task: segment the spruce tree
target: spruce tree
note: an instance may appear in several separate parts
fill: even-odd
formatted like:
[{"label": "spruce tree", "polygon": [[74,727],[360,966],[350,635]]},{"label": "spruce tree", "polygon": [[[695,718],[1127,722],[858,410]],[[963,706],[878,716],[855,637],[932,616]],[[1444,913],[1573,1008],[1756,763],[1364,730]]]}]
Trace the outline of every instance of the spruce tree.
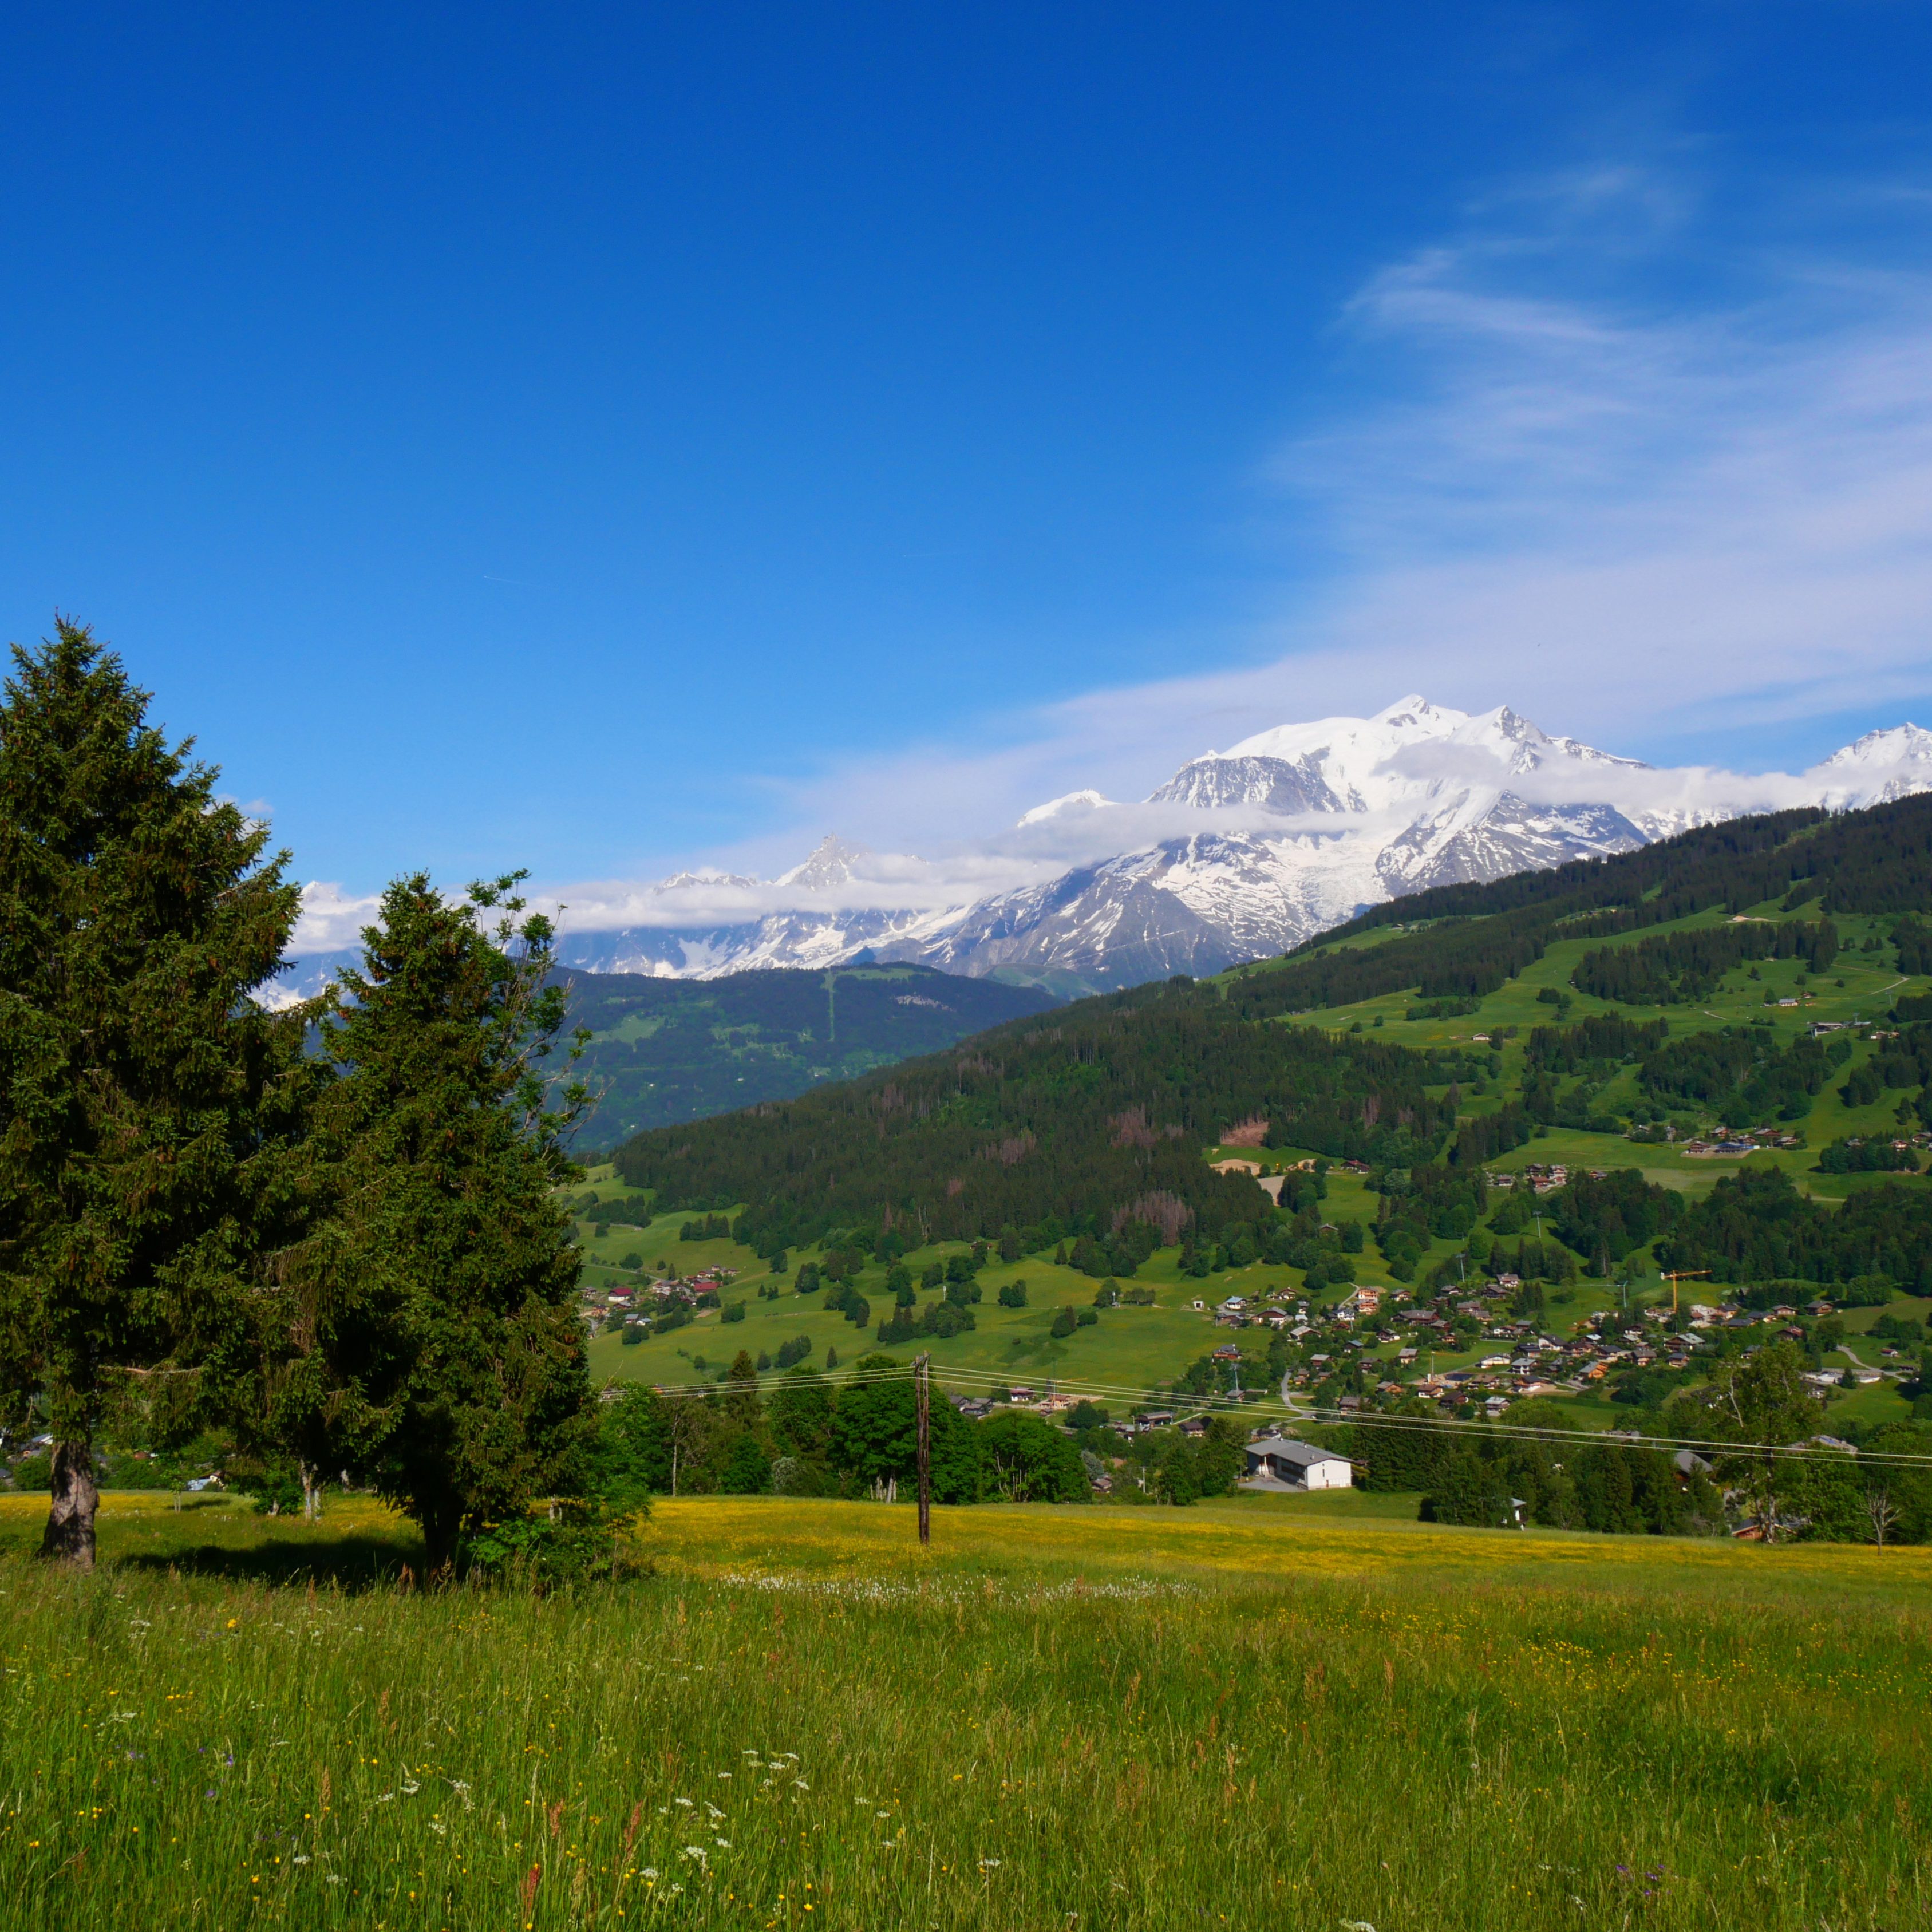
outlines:
[{"label": "spruce tree", "polygon": [[596,1427],[577,1296],[580,1256],[560,1185],[581,1178],[566,1148],[588,1096],[546,1066],[565,1014],[548,923],[513,894],[519,874],[470,887],[468,904],[449,904],[420,874],[392,884],[364,940],[363,967],[341,974],[334,1014],[322,1024],[322,1054],[338,1075],[316,1107],[310,1142],[312,1184],[328,1218],[287,1256],[283,1271],[297,1345],[276,1394],[279,1426],[307,1462],[352,1466],[420,1526],[433,1574],[454,1562],[463,1534],[578,1486]]},{"label": "spruce tree", "polygon": [[301,1060],[303,1012],[272,1016],[251,999],[278,971],[298,910],[299,889],[282,877],[285,854],[264,859],[267,829],[214,794],[217,772],[145,721],[148,699],[85,628],[59,621],[56,637],[32,653],[16,648],[0,707],[0,1400],[16,1419],[38,1397],[55,1442],[45,1553],[91,1566],[94,1548],[92,1448],[97,1430],[118,1404],[142,1407],[152,1424],[185,1426],[213,1411],[250,1414],[274,1302],[256,1291],[263,1247],[285,1234],[291,1136],[315,1073]]}]

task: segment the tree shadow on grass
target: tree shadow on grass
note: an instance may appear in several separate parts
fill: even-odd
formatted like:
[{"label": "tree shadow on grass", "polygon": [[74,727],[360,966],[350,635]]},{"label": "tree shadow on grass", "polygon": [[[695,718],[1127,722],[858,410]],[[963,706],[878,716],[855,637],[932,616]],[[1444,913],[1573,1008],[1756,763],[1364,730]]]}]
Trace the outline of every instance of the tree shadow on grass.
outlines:
[{"label": "tree shadow on grass", "polygon": [[424,1570],[424,1551],[419,1541],[349,1532],[340,1537],[288,1542],[266,1542],[242,1548],[207,1544],[190,1547],[118,1552],[104,1561],[108,1566],[134,1573],[175,1572],[183,1576],[230,1582],[262,1582],[286,1588],[313,1583],[350,1592],[395,1587],[406,1576],[420,1580]]}]

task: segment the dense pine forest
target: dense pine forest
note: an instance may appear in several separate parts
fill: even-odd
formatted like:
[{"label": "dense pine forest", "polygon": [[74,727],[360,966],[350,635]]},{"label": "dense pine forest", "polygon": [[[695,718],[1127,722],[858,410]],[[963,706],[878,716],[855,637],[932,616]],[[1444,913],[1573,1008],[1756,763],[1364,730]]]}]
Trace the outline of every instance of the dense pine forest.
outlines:
[{"label": "dense pine forest", "polygon": [[1050,1010],[1053,998],[1036,989],[950,975],[924,966],[858,964],[820,971],[782,969],[739,973],[708,981],[668,980],[640,974],[560,971],[556,979],[568,994],[568,1026],[589,1032],[579,1072],[600,1095],[597,1130],[610,1143],[646,1127],[692,1120],[802,1093],[818,1084],[858,1076],[1008,1020]]},{"label": "dense pine forest", "polygon": [[859,1222],[900,1232],[910,1246],[1052,1223],[1069,1233],[1113,1237],[1134,1222],[1157,1226],[1173,1210],[1204,1236],[1254,1215],[1254,1186],[1204,1166],[1199,1150],[1246,1122],[1266,1120],[1270,1136],[1334,1156],[1402,1168],[1432,1160],[1455,1124],[1454,1083],[1477,1076],[1486,1055],[1435,1054],[1246,1022],[1214,987],[1182,980],[1088,1000],[1047,1018],[996,1028],[956,1050],[798,1100],[633,1138],[615,1156],[623,1179],[671,1204],[697,1208],[749,1202],[759,1238],[771,1246],[795,1246]]}]

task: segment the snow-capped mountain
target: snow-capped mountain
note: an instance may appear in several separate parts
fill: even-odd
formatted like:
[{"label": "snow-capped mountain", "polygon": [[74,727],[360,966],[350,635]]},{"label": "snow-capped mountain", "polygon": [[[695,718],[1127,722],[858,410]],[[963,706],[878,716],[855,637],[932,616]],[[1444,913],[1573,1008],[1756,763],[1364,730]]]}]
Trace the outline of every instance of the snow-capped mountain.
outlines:
[{"label": "snow-capped mountain", "polygon": [[1853,809],[1896,800],[1927,788],[1918,775],[1932,766],[1932,734],[1908,722],[1900,727],[1870,732],[1828,758],[1808,775],[1824,781],[1816,802],[1833,809]]},{"label": "snow-capped mountain", "polygon": [[[1584,856],[1629,850],[1658,833],[1610,803],[1564,801],[1562,794],[1586,795],[1602,776],[1646,773],[1649,767],[1543,731],[1505,707],[1476,718],[1409,696],[1371,719],[1334,718],[1275,728],[1186,764],[1148,801],[1244,819],[1240,828],[1186,834],[973,907],[923,958],[956,971],[1052,967],[1097,985],[1124,984],[1176,971],[1210,972],[1240,959],[1278,952],[1380,901],[1438,884],[1493,878]],[[1531,803],[1515,788],[1555,794],[1556,802]]]},{"label": "snow-capped mountain", "polygon": [[[1848,810],[1932,790],[1932,734],[1909,724],[1869,734],[1798,777],[1661,770],[1544,730],[1506,707],[1474,716],[1409,695],[1371,718],[1336,718],[1276,726],[1190,761],[1139,806],[1123,806],[1089,789],[1055,799],[1024,814],[1017,834],[1065,833],[1103,853],[1109,826],[1121,826],[1124,850],[1073,866],[1050,880],[950,906],[896,904],[892,878],[908,877],[918,861],[886,862],[830,836],[800,865],[768,882],[712,872],[682,874],[644,890],[649,915],[608,930],[567,932],[559,950],[563,963],[586,970],[706,978],[764,967],[824,968],[862,957],[915,961],[974,976],[1001,970],[1097,989],[1186,971],[1200,976],[1246,958],[1279,953],[1373,904],[1440,884],[1486,880],[1632,848],[1701,823],[1807,802]],[[742,910],[686,920],[677,912],[708,902]],[[316,978],[320,958],[300,962],[290,986]]]}]

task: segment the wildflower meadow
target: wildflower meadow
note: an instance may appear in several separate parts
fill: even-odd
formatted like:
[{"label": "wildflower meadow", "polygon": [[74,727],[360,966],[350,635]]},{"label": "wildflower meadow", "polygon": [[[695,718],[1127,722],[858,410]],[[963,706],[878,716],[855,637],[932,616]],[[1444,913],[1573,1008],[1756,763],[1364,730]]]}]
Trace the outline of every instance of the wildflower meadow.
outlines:
[{"label": "wildflower meadow", "polygon": [[908,1508],[767,1498],[662,1504],[639,1537],[629,1579],[566,1592],[416,1586],[419,1546],[372,1504],[334,1502],[319,1526],[110,1498],[93,1576],[30,1561],[28,1498],[0,1504],[0,1923],[26,1927],[538,1928],[631,1924],[758,1928],[1309,1927],[1888,1928],[1923,1923],[1928,1906],[1927,1562],[1918,1552],[1735,1546],[1455,1529],[1242,1505],[1156,1514],[987,1508],[937,1513],[932,1550],[918,1551]]}]

